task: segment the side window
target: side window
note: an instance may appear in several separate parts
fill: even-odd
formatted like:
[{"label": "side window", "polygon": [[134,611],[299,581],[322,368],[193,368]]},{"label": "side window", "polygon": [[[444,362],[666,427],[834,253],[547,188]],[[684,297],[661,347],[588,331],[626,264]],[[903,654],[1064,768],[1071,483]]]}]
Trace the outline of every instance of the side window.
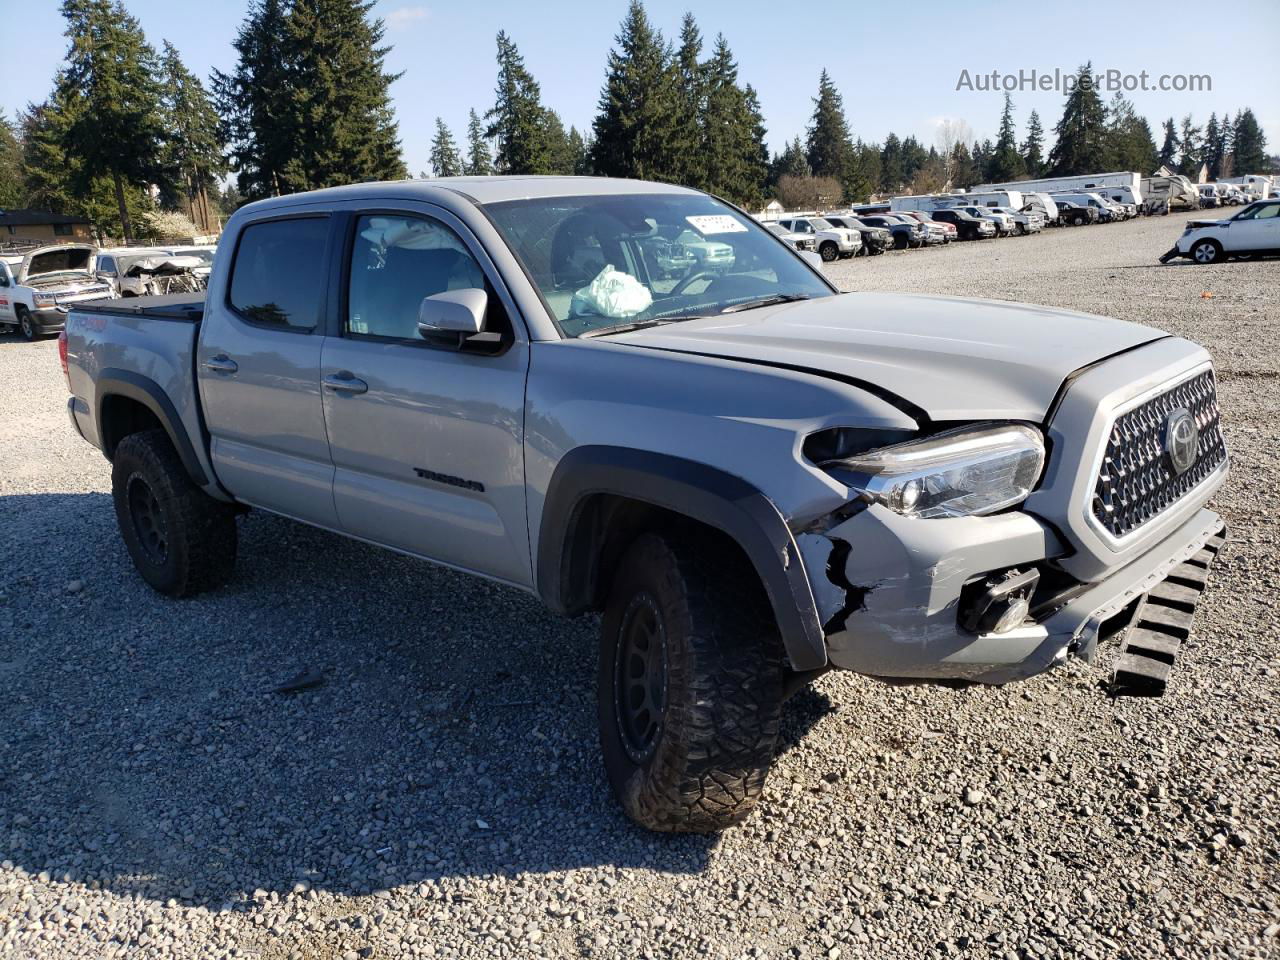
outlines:
[{"label": "side window", "polygon": [[483,271],[460,237],[447,225],[427,217],[387,215],[367,215],[357,218],[351,256],[344,334],[421,341],[417,328],[419,308],[423,298],[451,290],[472,288],[485,289],[489,294],[489,312],[485,325],[487,330],[505,333],[505,318],[500,319],[501,304],[486,281]]},{"label": "side window", "polygon": [[249,323],[303,332],[313,330],[319,322],[324,288],[325,266],[324,260],[329,221],[327,217],[307,217],[250,224],[241,231],[233,265],[228,301],[231,307]]},{"label": "side window", "polygon": [[113,257],[99,257],[97,265],[98,272],[107,275],[115,275],[116,269]]}]

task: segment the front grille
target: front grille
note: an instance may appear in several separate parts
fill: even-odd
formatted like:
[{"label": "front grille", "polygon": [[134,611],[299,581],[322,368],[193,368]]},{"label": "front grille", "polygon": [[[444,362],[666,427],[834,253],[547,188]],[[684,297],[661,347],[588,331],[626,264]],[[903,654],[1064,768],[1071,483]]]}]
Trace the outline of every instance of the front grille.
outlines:
[{"label": "front grille", "polygon": [[[1095,486],[1092,509],[1097,521],[1115,537],[1124,537],[1158,515],[1210,476],[1226,459],[1213,371],[1207,370],[1121,415],[1112,427]],[[1178,475],[1165,448],[1166,420],[1171,412],[1182,407],[1190,412],[1200,433],[1195,459],[1186,471]]]}]

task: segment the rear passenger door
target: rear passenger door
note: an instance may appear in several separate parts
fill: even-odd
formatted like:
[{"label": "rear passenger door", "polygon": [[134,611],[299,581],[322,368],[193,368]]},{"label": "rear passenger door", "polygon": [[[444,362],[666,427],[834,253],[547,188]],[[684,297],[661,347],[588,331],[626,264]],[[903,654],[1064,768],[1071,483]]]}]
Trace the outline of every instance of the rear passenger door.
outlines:
[{"label": "rear passenger door", "polygon": [[215,473],[234,496],[254,505],[328,527],[338,527],[332,492],[333,475],[320,395],[320,366],[326,307],[330,216],[318,212],[250,221],[236,234],[229,273],[216,277],[208,292],[197,352],[197,374]]},{"label": "rear passenger door", "polygon": [[[525,382],[529,360],[527,336],[493,264],[465,225],[445,210],[416,204],[377,210],[355,209],[339,215],[342,246],[336,325],[325,342],[321,367],[324,411],[334,472],[334,499],[342,528],[350,534],[464,569],[522,585],[532,584],[524,489],[523,448]],[[484,289],[489,297],[484,331],[499,334],[498,343],[478,351],[421,337],[417,327],[419,305],[428,295],[469,288]]]}]

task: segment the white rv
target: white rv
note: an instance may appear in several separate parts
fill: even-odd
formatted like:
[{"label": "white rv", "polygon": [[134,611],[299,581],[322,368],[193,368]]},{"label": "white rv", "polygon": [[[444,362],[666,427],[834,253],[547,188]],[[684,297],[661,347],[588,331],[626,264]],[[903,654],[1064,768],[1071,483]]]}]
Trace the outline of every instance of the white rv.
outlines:
[{"label": "white rv", "polygon": [[997,183],[980,184],[971,188],[970,193],[974,194],[999,190],[1011,190],[1051,193],[1068,191],[1083,192],[1104,188],[1128,187],[1135,199],[1131,203],[1142,204],[1141,175],[1135,172],[1113,172],[1086,175]]},{"label": "white rv", "polygon": [[1235,177],[1225,178],[1220,182],[1239,185],[1243,191],[1253,199],[1266,199],[1270,197],[1277,186],[1275,177],[1264,175],[1244,175]]}]

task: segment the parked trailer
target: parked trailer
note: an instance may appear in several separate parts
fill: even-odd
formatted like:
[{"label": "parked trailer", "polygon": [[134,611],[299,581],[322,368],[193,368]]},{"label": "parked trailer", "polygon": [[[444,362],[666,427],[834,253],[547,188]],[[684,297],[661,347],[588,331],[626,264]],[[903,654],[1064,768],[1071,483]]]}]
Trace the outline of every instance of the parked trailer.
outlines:
[{"label": "parked trailer", "polygon": [[1141,188],[1143,204],[1149,214],[1158,210],[1165,212],[1172,208],[1197,209],[1199,205],[1199,194],[1195,185],[1186,177],[1182,175],[1156,176],[1142,179]]},{"label": "parked trailer", "polygon": [[1142,204],[1141,176],[1138,172],[1116,172],[1043,179],[980,184],[971,188],[970,193],[977,193],[1013,189],[1025,192],[1029,191],[1050,193],[1054,192],[1073,191],[1081,192],[1095,190],[1099,188],[1128,187],[1136,198],[1133,202]]},{"label": "parked trailer", "polygon": [[1260,175],[1243,175],[1241,176],[1224,178],[1219,182],[1239,185],[1243,191],[1253,199],[1268,199],[1278,187],[1276,176]]}]

